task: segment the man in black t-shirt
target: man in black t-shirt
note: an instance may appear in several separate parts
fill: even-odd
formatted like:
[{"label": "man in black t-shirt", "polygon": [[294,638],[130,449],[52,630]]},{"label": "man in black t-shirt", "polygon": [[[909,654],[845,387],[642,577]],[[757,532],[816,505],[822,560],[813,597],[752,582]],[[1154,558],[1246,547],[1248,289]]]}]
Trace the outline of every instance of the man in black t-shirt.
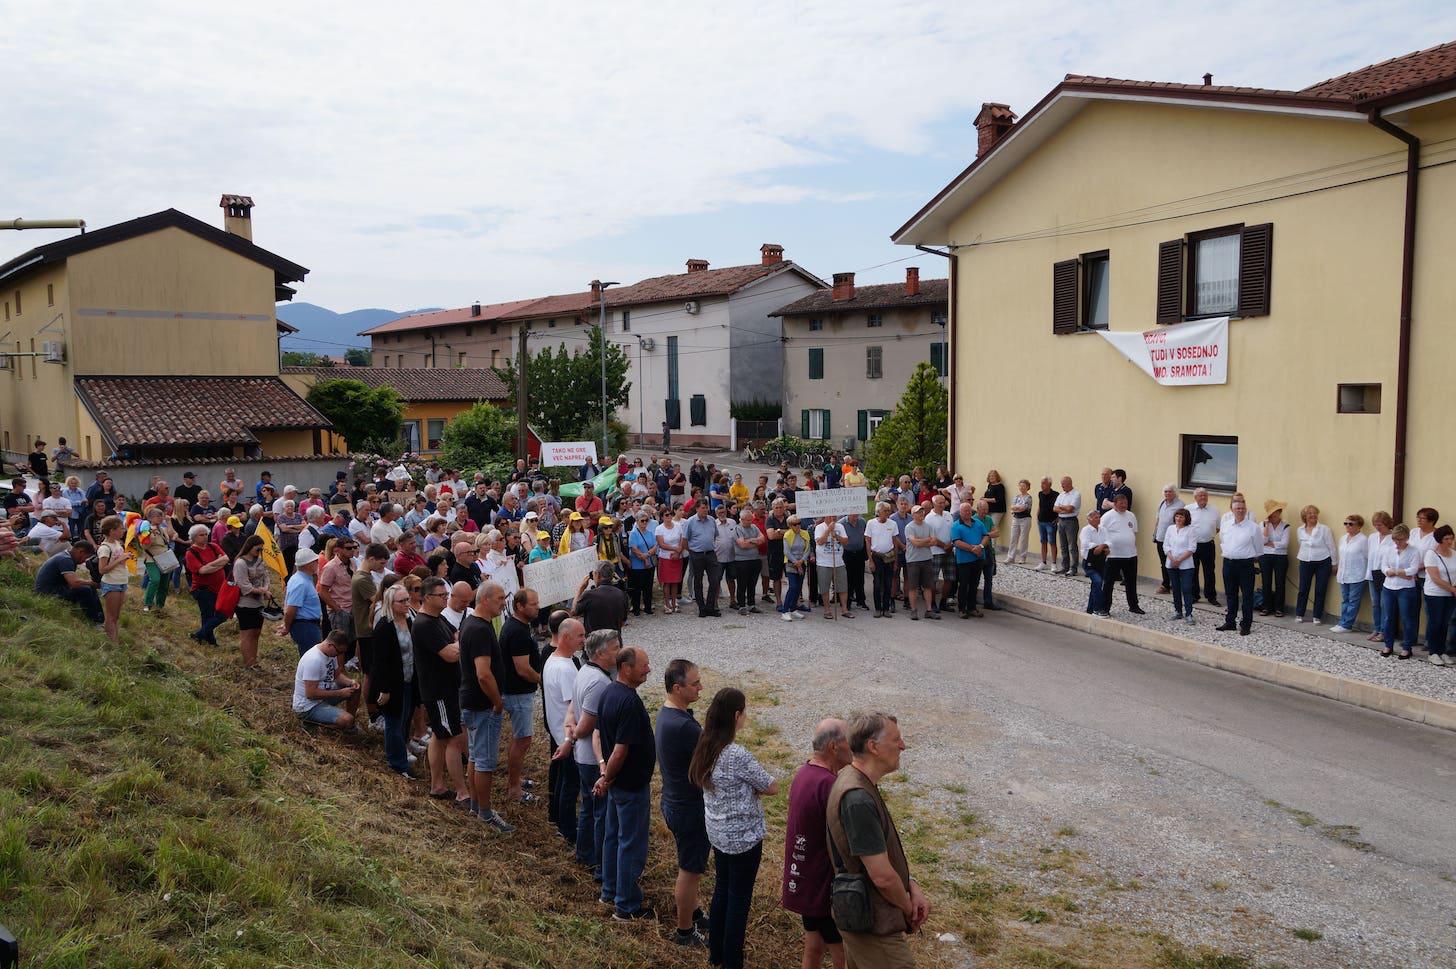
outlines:
[{"label": "man in black t-shirt", "polygon": [[464,750],[464,731],[460,711],[460,650],[455,631],[440,614],[448,600],[448,588],[442,578],[430,577],[422,585],[423,605],[411,629],[417,684],[432,732],[428,750],[432,796],[443,797],[448,796],[445,780],[447,770],[458,801],[469,797],[461,764],[461,755]]},{"label": "man in black t-shirt", "polygon": [[32,473],[40,482],[38,494],[43,496],[49,492],[49,461],[45,450],[46,442],[38,439],[33,444],[34,449],[28,456],[28,463]]},{"label": "man in black t-shirt", "polygon": [[189,508],[195,503],[202,489],[196,482],[196,474],[190,471],[183,474],[183,484],[173,490],[173,499],[180,498],[186,500]]},{"label": "man in black t-shirt", "polygon": [[451,585],[460,582],[465,582],[473,589],[479,589],[482,577],[475,565],[478,553],[474,545],[469,542],[462,541],[455,544],[452,549],[454,561],[448,572],[447,578]]},{"label": "man in black t-shirt", "polygon": [[639,647],[623,647],[616,658],[618,680],[605,688],[599,702],[597,723],[605,765],[592,793],[607,797],[606,822],[602,856],[602,903],[615,905],[614,921],[634,921],[644,916],[643,895],[639,880],[647,860],[650,819],[650,784],[656,761],[655,741],[650,717],[637,691],[651,671],[646,651]]},{"label": "man in black t-shirt", "polygon": [[501,692],[502,652],[493,623],[504,607],[506,595],[499,583],[485,582],[477,591],[474,609],[462,619],[460,627],[460,703],[468,734],[469,780],[473,812],[492,829],[501,834],[509,834],[516,830],[493,809],[493,776],[498,763],[501,727],[505,708]]},{"label": "man in black t-shirt", "polygon": [[472,492],[465,498],[464,503],[469,518],[476,524],[477,528],[483,531],[488,527],[493,516],[499,507],[499,502],[491,495],[485,482],[476,482]]},{"label": "man in black t-shirt", "polygon": [[[611,582],[615,568],[612,562],[599,562],[595,574],[597,585],[588,591],[580,591],[575,599],[572,614],[582,619],[586,632],[590,633],[599,629],[621,629],[625,623],[630,605],[630,599],[627,593]],[[590,576],[582,582],[584,588]]]},{"label": "man in black t-shirt", "polygon": [[769,514],[766,518],[764,528],[767,539],[767,568],[776,605],[782,601],[782,586],[784,574],[784,536],[788,520],[787,499],[775,498],[772,502]]},{"label": "man in black t-shirt", "polygon": [[1042,571],[1054,567],[1056,560],[1057,525],[1058,514],[1055,510],[1059,493],[1052,487],[1052,480],[1048,477],[1042,477],[1040,484],[1040,489],[1036,494],[1036,518],[1040,545],[1041,561],[1035,571]]},{"label": "man in black t-shirt", "polygon": [[658,715],[655,736],[657,756],[661,766],[661,810],[663,818],[675,841],[678,869],[674,893],[677,920],[675,942],[682,945],[698,945],[705,941],[694,923],[706,923],[697,902],[699,881],[707,866],[709,845],[705,824],[702,792],[688,780],[688,770],[702,729],[690,708],[702,692],[702,679],[698,667],[686,659],[674,659],[668,665],[664,679],[667,697]]},{"label": "man in black t-shirt", "polygon": [[512,737],[507,753],[507,799],[530,803],[536,799],[526,792],[522,775],[524,760],[532,739],[536,692],[542,678],[532,664],[538,653],[530,627],[539,614],[539,598],[536,590],[525,588],[517,591],[511,601],[512,611],[502,624],[499,640],[500,670],[498,678],[505,708],[510,717]]}]

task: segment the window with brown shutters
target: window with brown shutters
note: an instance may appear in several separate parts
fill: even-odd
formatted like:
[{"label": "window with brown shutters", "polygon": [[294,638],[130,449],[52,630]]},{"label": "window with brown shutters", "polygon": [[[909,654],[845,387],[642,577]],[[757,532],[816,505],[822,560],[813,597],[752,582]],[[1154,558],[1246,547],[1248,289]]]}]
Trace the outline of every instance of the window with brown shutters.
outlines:
[{"label": "window with brown shutters", "polygon": [[1053,297],[1052,302],[1053,314],[1052,325],[1054,334],[1072,333],[1078,331],[1078,259],[1056,262],[1053,267]]},{"label": "window with brown shutters", "polygon": [[1159,245],[1156,320],[1158,324],[1176,324],[1184,320],[1228,315],[1235,318],[1269,315],[1271,302],[1272,250],[1272,223],[1249,225],[1232,225],[1191,233],[1183,238],[1163,243]]},{"label": "window with brown shutters", "polygon": [[1238,315],[1242,317],[1268,315],[1270,311],[1270,283],[1272,259],[1272,223],[1259,224],[1242,228],[1238,307]]},{"label": "window with brown shutters", "polygon": [[1176,324],[1183,320],[1182,310],[1184,295],[1184,239],[1177,239],[1159,244],[1157,284],[1156,319],[1157,324]]}]

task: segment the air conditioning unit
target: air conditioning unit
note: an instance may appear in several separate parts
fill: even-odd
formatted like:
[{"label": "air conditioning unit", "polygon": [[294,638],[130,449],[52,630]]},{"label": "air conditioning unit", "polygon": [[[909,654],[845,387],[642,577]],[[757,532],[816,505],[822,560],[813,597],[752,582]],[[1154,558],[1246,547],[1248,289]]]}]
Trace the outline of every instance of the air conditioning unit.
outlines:
[{"label": "air conditioning unit", "polygon": [[655,342],[651,337],[645,338],[641,341],[641,349],[646,352],[652,352],[655,348]]},{"label": "air conditioning unit", "polygon": [[692,300],[694,301],[687,301],[684,305],[684,311],[690,315],[697,315],[700,310],[700,305],[698,301]]},{"label": "air conditioning unit", "polygon": [[44,361],[48,363],[65,363],[65,348],[64,341],[54,340],[52,341],[44,341],[42,345],[44,356]]}]

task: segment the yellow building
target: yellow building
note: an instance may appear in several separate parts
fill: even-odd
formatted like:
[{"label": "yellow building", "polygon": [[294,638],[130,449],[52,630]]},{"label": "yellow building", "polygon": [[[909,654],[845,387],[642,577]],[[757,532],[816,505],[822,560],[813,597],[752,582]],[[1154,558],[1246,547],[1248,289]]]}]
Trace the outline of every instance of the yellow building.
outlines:
[{"label": "yellow building", "polygon": [[[1127,468],[1140,522],[1140,571],[1158,574],[1151,533],[1162,486],[1174,481],[1184,502],[1201,481],[1222,505],[1237,488],[1257,514],[1268,497],[1289,502],[1291,522],[1305,503],[1317,504],[1337,535],[1342,515],[1388,510],[1412,522],[1416,508],[1431,504],[1455,519],[1456,454],[1449,444],[1449,367],[1456,358],[1456,276],[1448,271],[1456,243],[1456,42],[1289,91],[1120,80],[1069,75],[1017,121],[1006,105],[986,104],[978,118],[978,158],[892,236],[897,243],[945,247],[950,256],[951,458],[977,484],[993,466],[1010,481],[1071,474],[1087,506],[1102,466]],[[1229,315],[1225,384],[1160,386],[1096,331],[1148,331]]]},{"label": "yellow building", "polygon": [[[283,380],[303,397],[319,382],[331,379],[357,380],[371,387],[390,386],[398,393],[405,407],[400,436],[409,451],[429,455],[438,453],[445,426],[459,414],[482,401],[503,407],[509,403],[510,390],[495,371],[485,368],[402,368],[337,366],[333,367],[289,367],[282,370]],[[325,432],[325,447],[338,454],[347,452],[342,436],[332,432]]]},{"label": "yellow building", "polygon": [[279,376],[277,301],[289,298],[308,270],[251,243],[251,199],[224,195],[225,230],[172,209],[39,246],[0,265],[0,444],[12,461],[40,438],[53,448],[61,437],[87,462],[107,459],[150,460],[312,455],[320,453],[329,422],[285,385]]}]

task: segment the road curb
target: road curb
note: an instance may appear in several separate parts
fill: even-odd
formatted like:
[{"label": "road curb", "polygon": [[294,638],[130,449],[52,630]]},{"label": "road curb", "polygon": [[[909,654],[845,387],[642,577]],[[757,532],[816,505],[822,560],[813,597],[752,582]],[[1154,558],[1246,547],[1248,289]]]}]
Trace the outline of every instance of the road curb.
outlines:
[{"label": "road curb", "polygon": [[1151,629],[999,592],[996,599],[1010,611],[1039,620],[1245,676],[1445,730],[1456,731],[1456,704],[1239,651],[1183,638]]}]

